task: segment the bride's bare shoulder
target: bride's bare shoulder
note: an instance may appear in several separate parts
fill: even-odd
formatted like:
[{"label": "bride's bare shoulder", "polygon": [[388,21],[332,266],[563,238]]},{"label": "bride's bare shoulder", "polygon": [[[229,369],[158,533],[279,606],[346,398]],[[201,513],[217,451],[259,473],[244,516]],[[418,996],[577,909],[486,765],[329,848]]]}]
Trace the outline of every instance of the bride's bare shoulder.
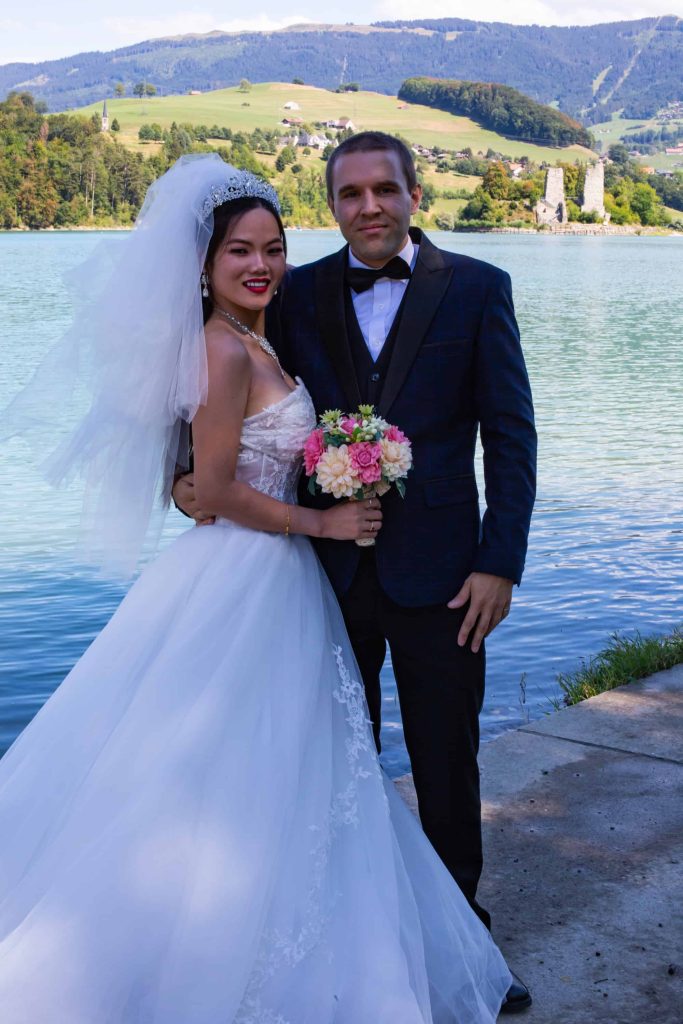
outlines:
[{"label": "bride's bare shoulder", "polygon": [[218,322],[210,320],[204,328],[209,369],[213,367],[225,369],[249,376],[251,372],[251,359],[244,343],[233,331]]}]

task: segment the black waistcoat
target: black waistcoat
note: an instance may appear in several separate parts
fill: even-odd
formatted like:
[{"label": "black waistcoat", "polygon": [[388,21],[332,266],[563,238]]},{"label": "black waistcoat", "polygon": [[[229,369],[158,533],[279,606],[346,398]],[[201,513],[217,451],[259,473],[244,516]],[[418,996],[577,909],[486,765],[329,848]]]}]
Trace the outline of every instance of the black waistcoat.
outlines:
[{"label": "black waistcoat", "polygon": [[346,331],[363,404],[369,404],[377,406],[391,360],[401,318],[404,301],[408,288],[405,289],[403,298],[395,316],[388,335],[376,362],[372,358],[360,327],[353,304],[350,287],[345,286],[345,307]]}]

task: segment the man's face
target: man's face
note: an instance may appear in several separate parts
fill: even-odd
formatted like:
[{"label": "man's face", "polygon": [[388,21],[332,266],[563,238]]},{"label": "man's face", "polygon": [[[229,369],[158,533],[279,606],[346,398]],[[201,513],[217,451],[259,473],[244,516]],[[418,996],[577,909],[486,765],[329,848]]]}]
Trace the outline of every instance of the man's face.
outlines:
[{"label": "man's face", "polygon": [[420,185],[409,191],[399,156],[394,151],[375,150],[364,152],[354,152],[342,155],[335,163],[333,169],[333,195],[327,200],[342,233],[357,258],[371,267],[381,267],[400,251],[406,242],[411,215],[418,209],[422,194]]}]

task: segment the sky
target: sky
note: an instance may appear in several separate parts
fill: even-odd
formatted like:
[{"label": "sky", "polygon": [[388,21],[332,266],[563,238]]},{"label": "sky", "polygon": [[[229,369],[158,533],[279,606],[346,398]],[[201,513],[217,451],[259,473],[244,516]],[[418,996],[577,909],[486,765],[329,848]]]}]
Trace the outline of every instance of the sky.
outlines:
[{"label": "sky", "polygon": [[[272,30],[296,23],[320,21],[320,0],[260,0],[257,15],[245,16],[246,3],[200,0],[194,5],[186,0],[115,0],[108,4],[75,0],[27,0],[22,4],[12,0],[0,0],[0,65],[16,61],[34,62],[68,56],[88,50],[111,50],[155,37],[213,31]],[[380,20],[405,19],[424,18],[457,17],[522,24],[563,25],[592,24],[671,14],[683,17],[683,0],[478,0],[476,5],[467,0],[338,0],[327,0],[325,22],[366,24]]]}]

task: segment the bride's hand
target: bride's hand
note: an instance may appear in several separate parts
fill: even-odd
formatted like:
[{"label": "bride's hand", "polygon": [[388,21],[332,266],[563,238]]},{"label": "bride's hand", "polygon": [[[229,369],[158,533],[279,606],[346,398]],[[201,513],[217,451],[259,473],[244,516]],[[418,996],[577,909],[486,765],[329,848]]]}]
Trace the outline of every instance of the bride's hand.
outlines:
[{"label": "bride's hand", "polygon": [[375,537],[382,526],[382,513],[380,500],[375,497],[358,501],[351,501],[340,503],[322,513],[323,525],[321,536],[325,538],[339,540],[353,540]]},{"label": "bride's hand", "polygon": [[215,516],[207,516],[199,507],[196,497],[194,485],[194,476],[191,472],[178,478],[173,486],[172,493],[173,500],[179,509],[186,515],[195,520],[196,525],[211,525],[215,520]]}]

